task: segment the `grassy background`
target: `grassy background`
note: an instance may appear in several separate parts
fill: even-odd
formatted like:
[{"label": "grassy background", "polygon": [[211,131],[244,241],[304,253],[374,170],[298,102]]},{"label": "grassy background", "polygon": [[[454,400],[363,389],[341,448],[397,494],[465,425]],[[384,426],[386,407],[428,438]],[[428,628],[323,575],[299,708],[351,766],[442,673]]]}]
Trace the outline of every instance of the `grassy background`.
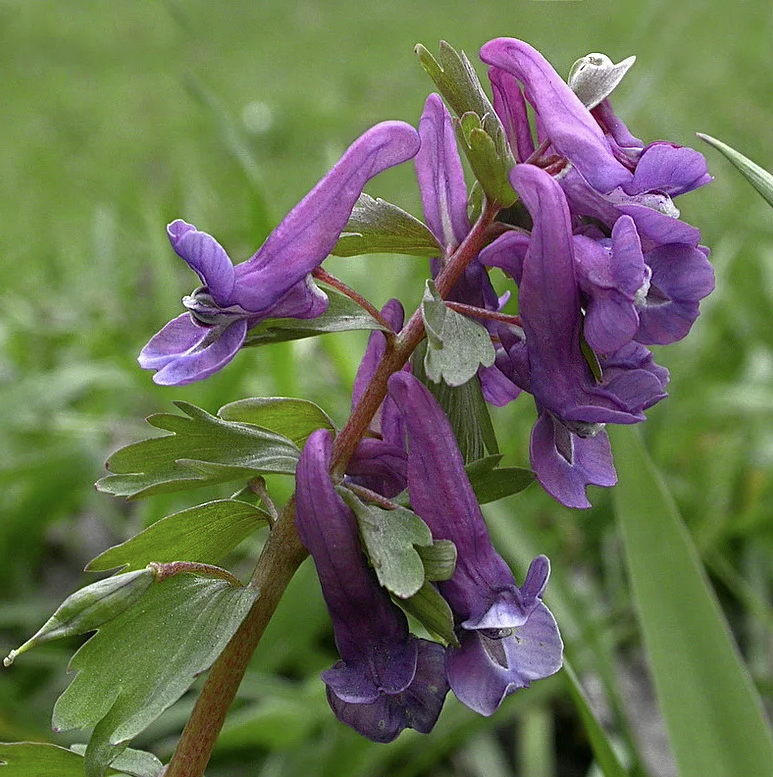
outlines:
[{"label": "grassy background", "polygon": [[[315,400],[341,422],[365,337],[357,334],[245,352],[228,369],[201,385],[161,390],[135,365],[136,353],[176,311],[195,279],[168,248],[163,225],[179,216],[218,236],[237,261],[250,255],[276,221],[307,191],[360,131],[386,117],[416,122],[431,86],[411,51],[417,41],[433,49],[441,38],[471,54],[493,36],[526,38],[565,74],[575,59],[592,50],[639,60],[615,96],[615,107],[638,137],[695,145],[694,131],[710,133],[773,169],[772,8],[768,2],[550,1],[382,3],[170,0],[166,3],[7,1],[0,4],[0,106],[0,262],[4,271],[0,308],[0,652],[20,643],[84,577],[76,573],[93,555],[191,500],[167,497],[128,506],[92,492],[108,452],[143,434],[141,418],[184,398],[212,411],[229,400],[252,395],[299,395]],[[689,339],[656,355],[672,371],[671,398],[652,410],[644,429],[649,449],[663,470],[715,582],[758,686],[773,698],[771,650],[773,567],[773,221],[766,205],[718,155],[705,148],[716,183],[679,201],[685,219],[701,228],[716,268],[719,285]],[[450,704],[430,739],[406,734],[392,747],[371,747],[331,721],[316,673],[332,661],[327,621],[308,565],[294,583],[258,655],[211,775],[325,774],[585,775],[591,756],[557,678],[511,698],[493,720],[483,721]],[[533,552],[548,552],[557,571],[551,604],[563,626],[571,655],[597,699],[609,726],[625,741],[629,727],[637,730],[646,759],[664,752],[642,671],[641,654],[607,493],[594,490],[594,510],[574,514],[532,489],[487,511],[499,548],[519,571]],[[73,643],[39,649],[0,677],[0,739],[52,739],[47,727],[52,702],[68,681],[63,669]],[[325,264],[379,305],[395,294],[409,307],[418,301],[426,268],[420,259],[373,257]],[[517,402],[495,415],[509,463],[524,463],[533,409]],[[412,168],[383,174],[369,190],[419,213]],[[185,716],[185,700],[150,730],[143,744],[166,756]],[[234,568],[247,570],[260,537],[234,557]],[[614,695],[629,699],[631,727],[616,708]],[[653,774],[668,775],[668,760],[653,763]]]}]

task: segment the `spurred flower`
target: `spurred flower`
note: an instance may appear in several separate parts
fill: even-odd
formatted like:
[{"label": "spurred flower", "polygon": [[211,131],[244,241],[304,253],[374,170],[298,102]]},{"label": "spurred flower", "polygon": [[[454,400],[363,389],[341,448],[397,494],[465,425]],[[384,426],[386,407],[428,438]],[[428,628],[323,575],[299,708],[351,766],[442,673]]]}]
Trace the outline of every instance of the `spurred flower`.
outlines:
[{"label": "spurred flower", "polygon": [[173,249],[198,275],[203,285],[182,301],[189,312],[176,318],[151,339],[138,357],[142,368],[158,370],[153,380],[160,385],[181,385],[202,379],[219,370],[233,358],[243,343],[248,329],[269,317],[315,318],[327,309],[327,297],[313,282],[310,273],[323,262],[335,245],[365,184],[378,173],[415,156],[420,142],[416,130],[406,123],[393,121],[379,124],[369,130],[350,146],[341,159],[273,231],[264,244],[249,260],[234,266],[224,249],[213,237],[180,220],[171,223],[167,230]]},{"label": "spurred flower", "polygon": [[450,685],[457,697],[470,708],[484,715],[491,715],[507,695],[557,671],[562,664],[562,644],[555,620],[541,599],[549,574],[549,561],[542,555],[532,562],[522,588],[518,587],[509,568],[491,543],[483,517],[468,478],[450,424],[431,393],[409,373],[397,373],[390,378],[388,390],[403,415],[408,437],[408,480],[411,505],[429,526],[435,538],[453,541],[457,549],[457,564],[453,576],[437,586],[453,610],[460,647],[447,648],[446,668]]},{"label": "spurred flower", "polygon": [[319,429],[308,438],[297,467],[296,524],[301,540],[313,558],[330,615],[341,660],[322,674],[331,708],[339,719],[363,735],[377,742],[390,742],[407,726],[427,734],[436,722],[448,690],[443,663],[443,649],[440,645],[410,636],[405,616],[396,608],[370,568],[360,546],[356,518],[335,490],[329,474],[332,452],[332,442],[329,430]]}]

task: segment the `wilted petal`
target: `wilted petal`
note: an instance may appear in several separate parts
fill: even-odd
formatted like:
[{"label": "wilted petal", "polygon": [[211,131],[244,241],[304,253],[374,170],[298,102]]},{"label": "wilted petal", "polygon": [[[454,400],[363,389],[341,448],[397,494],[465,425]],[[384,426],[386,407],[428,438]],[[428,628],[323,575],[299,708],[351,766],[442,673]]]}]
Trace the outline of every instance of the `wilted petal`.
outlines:
[{"label": "wilted petal", "polygon": [[334,247],[366,183],[383,170],[412,158],[418,152],[420,143],[418,134],[414,128],[403,122],[392,121],[379,124],[369,130],[353,143],[338,162],[311,191],[279,224],[256,254],[251,259],[236,267],[235,301],[248,311],[266,310],[322,262]]},{"label": "wilted petal", "polygon": [[222,246],[210,235],[181,220],[177,220],[168,225],[167,232],[171,244],[176,253],[197,273],[202,282],[217,303],[225,307],[231,304],[231,295],[235,284],[233,264]]},{"label": "wilted petal", "polygon": [[611,487],[617,482],[609,441],[606,432],[602,431],[593,437],[582,438],[573,433],[559,420],[543,409],[532,431],[530,447],[531,465],[542,487],[558,501],[568,507],[587,508],[591,506],[585,494],[585,486],[592,485]]},{"label": "wilted petal", "polygon": [[207,377],[220,369],[233,359],[245,339],[248,323],[243,319],[224,327],[204,326],[195,321],[190,314],[185,313],[172,320],[147,343],[137,360],[142,368],[159,370],[152,378],[157,385],[184,385]]},{"label": "wilted petal", "polygon": [[631,172],[615,159],[602,131],[585,106],[541,54],[523,41],[511,38],[499,38],[489,42],[482,47],[480,54],[482,60],[513,75],[523,84],[526,98],[535,109],[541,127],[558,153],[570,160],[588,182],[600,192],[607,192],[630,181],[632,177]]},{"label": "wilted petal", "polygon": [[517,162],[524,162],[535,150],[524,97],[517,79],[509,73],[496,67],[491,67],[488,74],[492,86],[493,98],[493,106],[503,125],[507,138]]},{"label": "wilted petal", "polygon": [[424,214],[427,225],[444,248],[454,249],[463,241],[470,229],[467,213],[467,190],[453,126],[450,115],[439,95],[433,93],[427,98],[419,125],[421,147],[414,160],[418,178]]}]

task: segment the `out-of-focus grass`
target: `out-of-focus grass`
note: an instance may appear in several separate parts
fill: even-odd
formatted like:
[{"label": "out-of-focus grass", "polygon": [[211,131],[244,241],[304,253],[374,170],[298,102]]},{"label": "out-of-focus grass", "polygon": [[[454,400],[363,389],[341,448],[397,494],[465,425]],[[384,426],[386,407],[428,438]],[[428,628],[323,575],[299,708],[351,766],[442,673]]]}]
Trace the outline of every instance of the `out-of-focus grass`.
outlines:
[{"label": "out-of-focus grass", "polygon": [[[382,118],[416,121],[431,86],[411,50],[417,41],[433,50],[441,37],[471,54],[492,36],[513,35],[532,42],[563,72],[582,54],[601,50],[616,60],[635,53],[639,60],[615,96],[615,107],[638,137],[696,145],[694,131],[706,131],[773,169],[772,10],[768,3],[680,2],[407,2],[386,3],[169,0],[165,3],[57,3],[45,0],[0,4],[0,105],[0,262],[4,272],[0,311],[0,650],[20,642],[79,581],[75,570],[110,544],[187,502],[170,496],[130,507],[94,494],[91,486],[110,450],[143,434],[141,417],[185,398],[210,410],[241,396],[296,393],[321,403],[339,422],[345,418],[351,381],[366,336],[357,334],[245,352],[225,371],[200,385],[160,390],[134,363],[139,347],[173,314],[196,280],[168,248],[163,225],[179,216],[218,236],[237,261],[252,254],[268,228],[312,186],[352,139]],[[650,411],[644,434],[703,553],[721,578],[720,593],[761,689],[773,687],[769,630],[760,614],[773,588],[773,418],[773,220],[768,208],[723,159],[704,148],[717,181],[680,201],[683,217],[701,228],[717,269],[718,288],[687,341],[656,353],[672,371],[671,399]],[[553,705],[558,740],[571,715],[557,682],[516,697],[489,723],[450,706],[434,738],[404,737],[394,746],[374,749],[331,721],[318,683],[307,679],[332,660],[326,616],[308,568],[295,582],[256,658],[256,670],[281,674],[308,705],[312,725],[296,726],[287,687],[249,678],[240,716],[264,732],[235,727],[212,774],[293,775],[317,765],[316,773],[375,774],[400,761],[400,774],[499,774],[518,757],[556,764],[533,744],[534,720],[522,727],[519,749],[510,725],[530,703]],[[596,508],[583,514],[562,510],[534,488],[490,510],[496,534],[511,562],[523,565],[529,552],[549,552],[556,568],[554,606],[580,677],[600,678],[612,726],[629,742],[619,676],[638,667],[638,646],[607,495],[595,490]],[[65,683],[66,646],[53,646],[0,676],[0,739],[44,738],[52,701]],[[408,258],[332,259],[326,266],[379,304],[396,294],[410,306],[419,300],[425,264]],[[494,414],[509,462],[524,464],[532,407],[520,402]],[[418,213],[418,196],[411,166],[384,174],[370,190]],[[146,736],[162,756],[179,730],[181,712],[171,711]],[[563,738],[554,774],[567,775],[569,746]],[[575,763],[588,763],[587,746],[578,746]]]}]

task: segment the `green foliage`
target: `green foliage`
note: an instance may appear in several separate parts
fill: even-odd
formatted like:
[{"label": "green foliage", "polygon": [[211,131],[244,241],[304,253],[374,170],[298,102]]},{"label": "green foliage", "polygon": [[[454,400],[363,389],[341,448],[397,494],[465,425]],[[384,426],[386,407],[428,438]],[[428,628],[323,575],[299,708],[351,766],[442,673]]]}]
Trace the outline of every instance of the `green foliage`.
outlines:
[{"label": "green foliage", "polygon": [[425,581],[419,590],[411,596],[404,599],[398,599],[397,603],[410,615],[417,619],[431,634],[448,644],[458,646],[458,641],[454,632],[454,624],[453,613],[445,600],[429,581]]},{"label": "green foliage", "polygon": [[36,646],[55,639],[82,634],[96,629],[119,615],[138,601],[153,583],[154,574],[149,568],[117,575],[86,586],[68,597],[36,634],[28,640],[19,648],[11,652],[4,662],[7,667],[14,661],[17,656]]},{"label": "green foliage", "polygon": [[251,424],[267,429],[291,440],[298,448],[302,448],[310,434],[317,429],[326,428],[335,433],[336,429],[332,420],[319,406],[307,400],[291,398],[271,397],[259,397],[234,401],[220,408],[217,415],[225,421]]},{"label": "green foliage", "polygon": [[[83,777],[84,771],[83,747],[75,745],[71,750],[50,744],[21,742],[23,743],[0,743],[0,766],[4,767],[1,773],[4,777]],[[114,760],[113,766],[107,770],[108,777],[157,777],[162,767],[161,762],[152,754],[131,749],[127,749]]]},{"label": "green foliage", "polygon": [[764,774],[773,762],[773,742],[760,700],[743,663],[693,545],[669,493],[655,469],[636,430],[616,426],[612,435],[620,481],[614,492],[615,509],[622,534],[634,598],[656,688],[676,762],[682,777],[735,777],[746,774]]},{"label": "green foliage", "polygon": [[396,205],[363,193],[354,208],[351,216],[332,254],[345,257],[375,253],[405,254],[415,256],[437,257],[443,255],[443,249],[428,228],[420,221]]},{"label": "green foliage", "polygon": [[185,692],[196,677],[211,666],[247,614],[259,592],[251,588],[238,588],[221,579],[180,574],[151,586],[143,599],[142,607],[133,607],[103,626],[72,658],[69,669],[79,673],[55,704],[52,726],[58,731],[95,726],[86,754],[86,775],[101,775],[114,757],[124,749],[127,742],[142,731]]},{"label": "green foliage", "polygon": [[518,493],[528,487],[534,480],[534,474],[530,469],[515,467],[497,467],[503,456],[493,455],[468,463],[465,468],[479,504],[486,504]]},{"label": "green foliage", "polygon": [[290,440],[271,431],[247,424],[229,422],[217,418],[188,403],[179,401],[174,403],[189,417],[167,414],[155,414],[146,420],[151,426],[173,433],[167,436],[152,438],[124,447],[112,455],[106,467],[114,473],[103,478],[97,484],[97,488],[105,493],[132,498],[142,498],[160,493],[192,489],[213,483],[219,483],[267,472],[293,474],[300,452]]},{"label": "green foliage", "polygon": [[384,330],[383,326],[353,300],[342,293],[320,283],[328,297],[329,303],[327,311],[314,319],[273,318],[263,321],[248,331],[243,347],[258,346],[313,337],[323,334],[359,330]]},{"label": "green foliage", "polygon": [[427,377],[435,383],[442,381],[452,387],[461,386],[475,376],[480,365],[488,367],[493,365],[496,354],[488,333],[485,327],[447,307],[437,291],[433,281],[427,280],[421,307],[427,334],[427,345],[424,360],[424,367]]},{"label": "green foliage", "polygon": [[773,205],[773,175],[728,145],[706,134],[697,133],[699,137],[723,154],[772,207]]},{"label": "green foliage", "polygon": [[103,552],[88,564],[87,569],[91,571],[103,571],[125,566],[126,570],[141,569],[151,562],[187,561],[214,564],[220,561],[243,540],[261,526],[270,523],[270,517],[262,510],[246,502],[231,499],[218,500],[179,511],[162,519],[132,538]]}]

